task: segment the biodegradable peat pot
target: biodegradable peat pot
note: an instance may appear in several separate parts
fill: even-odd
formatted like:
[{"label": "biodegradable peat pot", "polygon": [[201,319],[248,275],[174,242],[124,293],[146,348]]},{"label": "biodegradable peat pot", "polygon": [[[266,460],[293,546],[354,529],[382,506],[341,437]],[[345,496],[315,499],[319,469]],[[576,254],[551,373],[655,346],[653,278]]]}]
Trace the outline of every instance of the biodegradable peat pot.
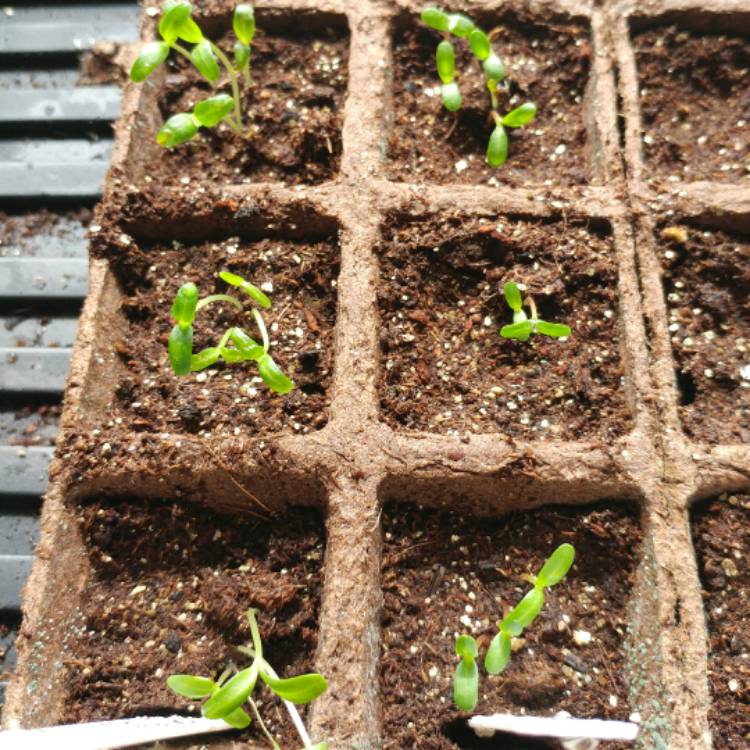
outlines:
[{"label": "biodegradable peat pot", "polygon": [[[178,64],[144,86],[127,86],[104,200],[93,228],[90,291],[79,329],[36,562],[26,589],[17,672],[7,694],[4,723],[25,726],[186,708],[165,690],[164,678],[177,669],[217,671],[244,637],[242,610],[256,604],[275,664],[281,671],[314,668],[328,677],[331,687],[307,712],[312,735],[345,750],[419,746],[436,750],[471,746],[448,695],[454,631],[469,627],[486,639],[503,606],[514,602],[521,572],[537,565],[561,540],[574,540],[580,555],[569,579],[551,592],[548,608],[501,680],[488,681],[482,708],[642,717],[641,747],[677,750],[731,746],[745,730],[734,725],[732,702],[744,694],[710,675],[721,709],[711,709],[706,625],[688,515],[692,501],[750,489],[747,390],[738,381],[748,316],[730,312],[726,329],[709,317],[746,286],[750,201],[746,180],[733,172],[717,183],[653,180],[641,153],[640,88],[649,89],[630,38],[660,27],[748,29],[748,15],[737,2],[712,3],[710,15],[680,0],[606,7],[563,1],[451,6],[502,27],[523,96],[539,92],[540,117],[533,130],[514,136],[507,167],[490,175],[481,164],[480,127],[469,111],[456,127],[472,144],[446,137],[447,119],[424,89],[430,56],[410,2],[262,2],[257,82],[259,138],[245,149],[220,128],[184,151],[164,153],[152,142],[165,114],[194,95],[198,83]],[[299,386],[289,397],[272,397],[245,367],[223,368],[178,380],[168,371],[165,344],[171,295],[188,277],[207,290],[223,265],[273,286],[274,355]],[[496,331],[508,317],[496,286],[508,273],[525,277],[547,315],[573,325],[570,341],[501,342]],[[228,28],[230,2],[196,3],[211,31]],[[742,658],[730,636],[712,637],[712,665]],[[262,745],[253,733],[210,741],[212,746]],[[269,703],[270,721],[290,745],[289,728]],[[709,329],[739,355],[720,360]],[[314,79],[296,89],[284,60]],[[699,285],[695,298],[681,295],[677,282]],[[549,73],[558,54],[571,76]],[[720,282],[722,263],[735,264],[735,277]],[[699,257],[698,271],[679,255],[685,248]],[[142,39],[152,38],[154,22],[147,15]],[[683,324],[702,345],[686,345]]]}]

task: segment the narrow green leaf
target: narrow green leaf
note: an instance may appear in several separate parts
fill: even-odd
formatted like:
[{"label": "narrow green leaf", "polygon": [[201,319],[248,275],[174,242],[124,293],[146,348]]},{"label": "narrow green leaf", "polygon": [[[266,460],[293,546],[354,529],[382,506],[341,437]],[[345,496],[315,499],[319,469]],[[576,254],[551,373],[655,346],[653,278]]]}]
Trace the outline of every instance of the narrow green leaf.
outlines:
[{"label": "narrow green leaf", "polygon": [[478,28],[474,28],[469,35],[469,43],[473,53],[481,61],[486,60],[489,56],[491,51],[491,47],[489,38],[485,32]]},{"label": "narrow green leaf", "polygon": [[503,125],[515,128],[525,125],[533,121],[537,112],[537,108],[535,104],[531,102],[526,102],[505,115],[502,119]]},{"label": "narrow green leaf", "polygon": [[283,395],[294,389],[294,382],[283,373],[273,360],[269,354],[265,354],[257,360],[258,362],[259,374],[267,386],[275,392]]},{"label": "narrow green leaf", "polygon": [[447,13],[435,7],[427,7],[421,11],[421,20],[429,27],[439,31],[447,31],[449,27],[449,17]]},{"label": "narrow green leaf", "polygon": [[502,81],[505,77],[504,65],[498,55],[493,52],[483,61],[483,69],[485,77],[488,81],[492,81],[496,84]]},{"label": "narrow green leaf", "polygon": [[506,131],[502,125],[498,124],[494,129],[489,139],[486,154],[487,163],[493,168],[497,168],[503,165],[507,159],[508,151],[508,139]]},{"label": "narrow green leaf", "polygon": [[271,307],[271,300],[258,288],[239,275],[226,271],[219,272],[219,277],[227,283],[240,288],[246,293],[257,303],[266,309]]},{"label": "narrow green leaf", "polygon": [[455,53],[453,45],[448,40],[443,40],[438,44],[436,52],[436,63],[438,75],[444,84],[448,84],[453,80],[455,73]]},{"label": "narrow green leaf", "polygon": [[523,306],[521,293],[516,283],[511,281],[505,283],[504,288],[504,295],[507,303],[513,311],[521,311]]},{"label": "narrow green leaf", "polygon": [[214,82],[220,78],[220,70],[218,61],[208,40],[204,39],[194,46],[190,54],[191,60],[200,73],[209,81]]},{"label": "narrow green leaf", "polygon": [[171,366],[175,374],[179,376],[183,376],[190,373],[193,342],[193,331],[192,326],[181,327],[180,325],[175,325],[172,329],[168,341],[168,353]]},{"label": "narrow green leaf", "polygon": [[238,71],[243,69],[249,62],[250,56],[250,47],[240,41],[236,41],[233,48],[234,54],[235,66]]},{"label": "narrow green leaf", "polygon": [[253,7],[247,3],[240,3],[235,9],[233,17],[233,30],[239,41],[248,46],[252,42],[256,29],[254,11]]},{"label": "narrow green leaf", "polygon": [[538,320],[536,324],[536,329],[538,332],[548,336],[557,338],[570,336],[572,332],[570,327],[564,324],[549,323],[545,321]]},{"label": "narrow green leaf", "polygon": [[486,671],[490,674],[500,674],[506,667],[510,658],[511,650],[511,645],[510,636],[502,631],[499,631],[492,640],[485,656],[484,665]]},{"label": "narrow green leaf", "polygon": [[135,82],[142,82],[161,64],[165,61],[169,53],[170,47],[166,42],[162,41],[148,43],[141,49],[140,53],[134,62],[131,68],[130,75],[131,80]]},{"label": "narrow green leaf", "polygon": [[258,347],[262,349],[258,343],[248,335],[244,329],[237,327],[233,327],[230,331],[230,338],[235,345],[240,349],[250,349]]},{"label": "narrow green leaf", "polygon": [[450,14],[448,17],[448,31],[461,38],[465,38],[468,37],[475,27],[474,22],[463,14]]},{"label": "narrow green leaf", "polygon": [[200,124],[196,118],[191,113],[178,113],[169,118],[164,124],[157,134],[157,143],[166,148],[171,148],[184,143],[191,139],[197,134]]},{"label": "narrow green leaf", "polygon": [[159,23],[158,31],[163,38],[170,46],[176,41],[179,35],[179,28],[188,18],[192,11],[192,5],[184,0],[167,0],[163,6],[163,13]]},{"label": "narrow green leaf", "polygon": [[503,623],[517,622],[523,629],[529,626],[539,614],[544,604],[544,595],[541,590],[534,588],[528,592],[506,617],[503,621]]},{"label": "narrow green leaf", "polygon": [[199,699],[205,697],[211,693],[215,686],[215,682],[208,678],[190,675],[173,675],[167,678],[167,685],[172,691],[181,696],[191,699]]},{"label": "narrow green leaf", "polygon": [[555,550],[545,563],[537,576],[535,586],[538,588],[550,587],[558,583],[567,573],[573,564],[575,557],[575,550],[572,544],[567,543],[563,543]]},{"label": "narrow green leaf", "polygon": [[501,327],[500,334],[503,338],[516,339],[520,341],[527,341],[532,332],[533,326],[530,320],[519,323],[515,323]]},{"label": "narrow green leaf", "polygon": [[172,316],[176,323],[184,327],[193,323],[195,317],[199,294],[197,286],[193,282],[188,282],[181,286],[175,296],[171,312]]},{"label": "narrow green leaf", "polygon": [[460,109],[462,102],[460,90],[456,82],[441,85],[441,97],[444,107],[449,111],[453,112]]},{"label": "narrow green leaf", "polygon": [[478,670],[476,662],[474,658],[469,657],[461,660],[457,666],[454,678],[453,693],[454,701],[457,707],[463,711],[472,711],[475,707],[478,701]]},{"label": "narrow green leaf", "polygon": [[305,674],[285,679],[272,677],[261,666],[260,677],[276,695],[297,705],[307,704],[314,700],[326,691],[328,686],[327,680],[321,675],[316,673]]},{"label": "narrow green leaf", "polygon": [[193,110],[193,114],[202,126],[213,127],[223,120],[233,110],[234,104],[233,98],[227,94],[219,94],[197,103]]},{"label": "narrow green leaf", "polygon": [[241,671],[232,677],[225,685],[212,695],[202,708],[203,716],[210,719],[224,718],[230,715],[245,702],[254,689],[258,675],[257,665],[253,665]]},{"label": "narrow green leaf", "polygon": [[457,637],[455,646],[456,654],[463,658],[476,658],[478,654],[478,649],[476,640],[471,636],[463,634]]},{"label": "narrow green leaf", "polygon": [[191,357],[190,366],[191,371],[200,371],[215,364],[219,359],[221,352],[219,347],[207,347]]},{"label": "narrow green leaf", "polygon": [[225,722],[235,729],[244,729],[250,725],[251,719],[247,713],[241,708],[234,709],[234,711],[227,715],[222,717]]}]

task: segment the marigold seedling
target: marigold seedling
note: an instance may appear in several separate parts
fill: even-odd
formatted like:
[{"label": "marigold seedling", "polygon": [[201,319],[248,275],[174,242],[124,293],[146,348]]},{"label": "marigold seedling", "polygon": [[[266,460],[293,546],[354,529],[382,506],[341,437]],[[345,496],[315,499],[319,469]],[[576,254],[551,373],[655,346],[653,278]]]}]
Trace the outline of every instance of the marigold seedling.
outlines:
[{"label": "marigold seedling", "polygon": [[[240,94],[240,84],[249,89],[253,84],[250,69],[251,45],[255,32],[254,10],[249,3],[240,3],[234,8],[233,29],[237,40],[234,45],[234,62],[213,42],[205,37],[200,27],[192,17],[192,4],[184,0],[164,0],[158,28],[162,40],[146,44],[131,67],[130,76],[134,82],[143,82],[163,63],[173,51],[188,59],[201,75],[215,87],[220,84],[223,70],[227,76],[231,94],[221,93],[197,103],[191,112],[178,113],[168,118],[157,134],[157,143],[166,148],[172,148],[191,140],[198,132],[200,127],[214,127],[225,121],[237,134],[242,135],[244,131]],[[194,45],[191,49],[186,48],[181,41]]]},{"label": "marigold seedling", "polygon": [[571,335],[571,328],[564,324],[552,323],[542,320],[538,317],[536,305],[532,297],[528,296],[525,301],[531,312],[530,318],[523,309],[524,303],[520,290],[514,282],[506,282],[503,289],[506,302],[513,312],[513,323],[502,327],[499,334],[505,338],[515,339],[521,341],[527,341],[533,333],[537,333],[556,338],[567,337]]},{"label": "marigold seedling", "polygon": [[168,687],[177,694],[191,700],[207,699],[201,709],[203,716],[210,719],[222,719],[235,729],[243,729],[250,725],[252,719],[245,710],[245,706],[249,707],[261,730],[274,750],[281,750],[263,721],[257,703],[252,696],[259,678],[276,695],[281,698],[303,743],[303,750],[327,750],[327,744],[323,742],[313,745],[296,707],[313,701],[327,690],[328,684],[325,678],[317,672],[281,679],[263,655],[263,647],[254,609],[249,609],[247,613],[251,634],[252,642],[246,646],[241,646],[237,649],[251,660],[250,665],[240,670],[233,665],[224,671],[216,681],[206,677],[180,674],[170,676],[167,680]]},{"label": "marigold seedling", "polygon": [[[264,319],[257,309],[251,309],[250,313],[260,333],[262,343],[258,343],[241,327],[229,327],[216,346],[206,348],[197,353],[193,354],[193,325],[196,313],[209,304],[219,302],[229,303],[240,311],[244,311],[242,301],[230,294],[216,294],[200,299],[197,286],[191,281],[179,287],[171,311],[175,324],[169,336],[168,345],[169,360],[175,374],[181,376],[207,368],[222,360],[228,364],[252,361],[257,364],[259,375],[270,389],[280,394],[288,393],[294,386],[294,382],[284,374],[269,354],[270,342]],[[256,303],[264,308],[270,308],[271,300],[259,289],[239,275],[223,270],[219,275],[223,281],[242,290]]]},{"label": "marigold seedling", "polygon": [[436,65],[441,84],[441,99],[444,107],[451,112],[457,112],[462,106],[462,97],[456,77],[455,49],[450,39],[451,35],[467,41],[474,56],[481,62],[485,81],[491,100],[491,116],[494,126],[487,145],[486,158],[488,164],[496,168],[502,166],[507,159],[509,142],[507,128],[519,128],[533,121],[537,112],[536,104],[528,101],[504,115],[500,115],[498,92],[507,90],[504,66],[500,57],[493,49],[489,36],[470,19],[462,14],[452,14],[435,7],[426,7],[421,14],[421,19],[429,27],[442,33],[444,38],[438,45],[436,52]]},{"label": "marigold seedling", "polygon": [[[575,551],[572,545],[564,543],[553,552],[534,579],[532,588],[498,625],[498,632],[492,640],[484,658],[484,668],[490,674],[499,674],[506,668],[511,656],[511,638],[520,636],[527,627],[532,624],[541,611],[545,602],[544,590],[560,582],[572,566],[575,556]],[[473,637],[461,634],[456,641],[456,653],[461,659],[454,676],[454,701],[459,710],[470,711],[474,709],[478,700],[479,673],[476,664],[478,653],[477,644]]]}]

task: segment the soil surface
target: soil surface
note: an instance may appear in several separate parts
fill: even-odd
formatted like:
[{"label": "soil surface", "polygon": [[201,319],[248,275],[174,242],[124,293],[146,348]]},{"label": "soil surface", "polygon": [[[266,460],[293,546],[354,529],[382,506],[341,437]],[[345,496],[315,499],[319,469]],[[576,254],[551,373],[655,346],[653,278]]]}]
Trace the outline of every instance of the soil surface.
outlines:
[{"label": "soil surface", "polygon": [[649,171],[663,177],[684,181],[707,179],[724,182],[750,181],[750,39],[730,36],[707,36],[673,26],[645,30],[634,37],[639,81],[643,130],[643,152]]},{"label": "soil surface", "polygon": [[[454,434],[500,432],[515,438],[560,439],[611,438],[627,432],[631,422],[622,391],[617,319],[617,279],[612,238],[576,220],[547,224],[501,217],[493,222],[456,216],[404,224],[392,219],[385,231],[385,243],[381,250],[381,285],[379,299],[382,322],[381,344],[383,360],[380,396],[384,420],[393,427]],[[500,338],[499,327],[512,322],[512,315],[499,288],[507,279],[525,284],[545,321],[568,323],[574,332],[568,342],[535,334],[527,343]]]},{"label": "soil surface", "polygon": [[[111,414],[135,431],[185,431],[205,436],[209,433],[265,435],[285,431],[303,433],[323,427],[327,420],[328,394],[333,362],[333,330],[336,312],[336,281],[338,273],[338,250],[335,241],[308,243],[279,240],[245,241],[234,237],[223,241],[186,245],[143,245],[112,261],[126,293],[122,308],[128,322],[128,335],[115,346],[128,371],[117,383]],[[242,326],[260,342],[260,337],[250,315],[250,298],[228,286],[215,275],[222,269],[237,273],[266,291],[274,306],[262,312],[271,340],[270,353],[283,371],[295,381],[296,387],[283,397],[273,393],[262,383],[254,363],[220,364],[203,371],[182,377],[175,376],[168,362],[167,341],[173,324],[170,309],[177,290],[184,282],[195,281],[203,297],[215,293],[231,293],[248,303],[243,313],[226,303],[213,303],[197,313],[194,325],[194,352],[216,344],[229,326]]]},{"label": "soil surface", "polygon": [[[235,183],[269,181],[282,181],[288,184],[317,184],[333,178],[338,173],[341,150],[341,130],[347,82],[348,38],[343,32],[331,29],[324,32],[279,36],[264,32],[259,18],[259,29],[252,46],[251,67],[255,86],[243,93],[243,111],[248,134],[244,140],[225,123],[210,129],[202,128],[199,135],[188,143],[168,151],[155,146],[144,166],[149,180],[156,184],[182,183],[190,179],[207,183]],[[166,119],[177,112],[190,111],[197,102],[220,92],[232,93],[225,75],[216,92],[182,56],[172,56],[169,61],[166,88],[158,97],[162,117]],[[229,33],[217,43],[222,49],[231,51],[236,37]]]},{"label": "soil surface", "polygon": [[586,161],[589,157],[583,105],[592,52],[587,28],[572,21],[539,23],[510,11],[489,19],[473,19],[493,35],[493,47],[505,64],[507,88],[500,96],[500,111],[504,113],[528,100],[538,104],[537,120],[521,129],[510,130],[509,160],[498,170],[486,165],[485,153],[492,128],[489,97],[480,65],[464,40],[453,39],[456,52],[456,71],[463,98],[462,108],[456,113],[447,112],[440,102],[440,81],[435,70],[435,49],[442,35],[417,23],[395,31],[393,61],[393,127],[389,146],[388,177],[401,181],[416,182],[491,184],[584,184],[590,176]]},{"label": "soil surface", "polygon": [[384,706],[385,750],[419,747],[425,750],[454,750],[457,746],[445,733],[458,733],[463,715],[452,705],[452,682],[456,664],[454,637],[463,632],[476,636],[482,657],[496,631],[495,625],[520,599],[531,586],[522,576],[536,573],[552,551],[562,542],[571,542],[577,550],[577,561],[568,576],[548,593],[546,604],[539,618],[526,630],[505,672],[491,678],[480,668],[480,696],[476,713],[508,712],[550,715],[564,709],[576,716],[627,719],[629,713],[621,647],[627,626],[626,607],[639,556],[640,531],[635,510],[616,505],[544,510],[512,514],[500,519],[469,519],[453,513],[396,504],[383,513],[385,540],[383,564],[384,611],[383,654],[380,679]]},{"label": "soil surface", "polygon": [[709,633],[709,663],[708,676],[712,691],[713,703],[709,710],[709,720],[713,735],[713,745],[716,750],[732,750],[750,746],[750,641],[747,630],[747,622],[750,617],[750,603],[747,594],[750,584],[750,495],[723,496],[708,502],[693,514],[693,535],[704,592],[704,597]]},{"label": "soil surface", "polygon": [[750,292],[750,237],[689,226],[664,225],[657,236],[664,270],[664,281],[673,350],[677,368],[676,374],[681,396],[680,415],[685,430],[692,439],[714,443],[750,443],[750,310],[747,303]]},{"label": "soil surface", "polygon": [[[72,631],[64,721],[72,722],[174,712],[198,713],[200,703],[175,696],[165,685],[169,674],[185,673],[216,677],[232,662],[243,666],[246,660],[234,647],[249,642],[246,611],[251,606],[259,610],[258,620],[264,645],[264,655],[280,674],[289,676],[313,670],[324,547],[324,529],[316,513],[295,509],[294,514],[271,523],[219,516],[209,511],[177,503],[98,499],[80,508],[80,522],[93,572],[82,599],[82,622]],[[285,747],[300,744],[280,702],[263,688],[261,714]],[[256,736],[255,721],[244,737]]]}]

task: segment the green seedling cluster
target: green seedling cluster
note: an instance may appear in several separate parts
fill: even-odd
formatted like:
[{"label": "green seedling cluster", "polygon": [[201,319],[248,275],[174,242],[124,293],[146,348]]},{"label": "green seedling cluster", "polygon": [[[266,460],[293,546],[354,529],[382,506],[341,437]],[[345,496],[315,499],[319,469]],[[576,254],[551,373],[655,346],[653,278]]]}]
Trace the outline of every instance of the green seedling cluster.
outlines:
[{"label": "green seedling cluster", "polygon": [[[545,589],[559,583],[572,566],[575,556],[574,546],[564,543],[553,552],[534,579],[533,587],[498,625],[498,632],[491,642],[484,659],[485,670],[492,675],[498,674],[505,670],[510,659],[511,651],[511,638],[520,636],[527,627],[532,624],[541,611],[545,602]],[[477,641],[471,636],[463,634],[456,639],[456,653],[461,659],[456,670],[454,680],[454,701],[459,710],[472,711],[478,702],[479,681]]]},{"label": "green seedling cluster", "polygon": [[[276,393],[285,394],[294,387],[294,382],[284,374],[269,354],[270,342],[265,322],[260,312],[253,307],[250,312],[261,334],[262,344],[257,343],[242,327],[231,327],[225,332],[217,346],[206,348],[197,353],[193,354],[193,325],[196,313],[209,304],[217,302],[229,303],[239,310],[244,311],[242,303],[237,297],[227,294],[216,294],[200,299],[197,286],[191,282],[181,285],[175,297],[171,312],[175,324],[169,336],[168,345],[169,360],[175,374],[181,376],[210,367],[221,360],[229,364],[251,361],[256,362],[260,376],[267,386]],[[240,276],[223,270],[218,276],[226,283],[243,291],[256,303],[266,309],[271,307],[271,301],[262,291]]]},{"label": "green seedling cluster", "polygon": [[489,36],[465,15],[447,13],[437,7],[426,7],[421,14],[421,19],[429,27],[444,34],[444,39],[438,44],[436,52],[436,65],[441,84],[441,97],[443,105],[450,112],[457,112],[462,106],[462,95],[456,78],[455,49],[451,38],[466,39],[474,56],[481,62],[485,81],[491,100],[491,116],[494,126],[487,145],[486,158],[489,165],[496,168],[504,164],[508,155],[508,139],[507,128],[519,128],[535,120],[537,109],[535,103],[527,102],[505,114],[500,115],[498,94],[505,79],[505,70],[501,59],[493,49]]},{"label": "green seedling cluster", "polygon": [[263,721],[256,702],[252,696],[259,679],[276,695],[281,698],[303,743],[303,750],[327,750],[327,744],[323,742],[313,744],[295,706],[310,703],[326,691],[328,686],[327,680],[320,674],[312,673],[281,679],[263,655],[263,648],[254,608],[247,611],[252,643],[237,649],[251,660],[250,665],[240,670],[233,666],[223,672],[216,681],[206,677],[190,675],[172,675],[167,680],[168,687],[178,695],[193,700],[207,699],[201,709],[202,715],[209,719],[221,719],[236,729],[243,729],[249,726],[252,720],[245,707],[249,708],[264,735],[274,750],[281,750]]},{"label": "green seedling cluster", "polygon": [[[253,7],[245,2],[234,7],[233,28],[237,40],[234,45],[233,61],[213,42],[205,37],[201,29],[192,17],[192,4],[184,0],[164,0],[158,28],[161,40],[146,44],[133,64],[130,73],[131,81],[142,82],[167,59],[171,51],[184,56],[215,89],[219,85],[223,68],[228,78],[232,94],[218,93],[196,104],[192,111],[175,114],[167,120],[157,134],[157,142],[168,149],[186,142],[195,136],[201,126],[211,128],[224,121],[240,136],[244,131],[240,94],[240,85],[250,88],[253,84],[250,69],[251,43],[255,34],[255,19]],[[182,42],[194,45],[189,50]]]},{"label": "green seedling cluster", "polygon": [[521,341],[527,341],[533,332],[556,338],[571,336],[571,328],[565,324],[551,323],[539,319],[533,298],[528,296],[526,301],[531,313],[530,318],[523,309],[524,302],[518,286],[513,282],[507,282],[504,286],[504,295],[507,303],[513,312],[513,323],[502,327],[499,334],[505,338],[515,339]]}]

